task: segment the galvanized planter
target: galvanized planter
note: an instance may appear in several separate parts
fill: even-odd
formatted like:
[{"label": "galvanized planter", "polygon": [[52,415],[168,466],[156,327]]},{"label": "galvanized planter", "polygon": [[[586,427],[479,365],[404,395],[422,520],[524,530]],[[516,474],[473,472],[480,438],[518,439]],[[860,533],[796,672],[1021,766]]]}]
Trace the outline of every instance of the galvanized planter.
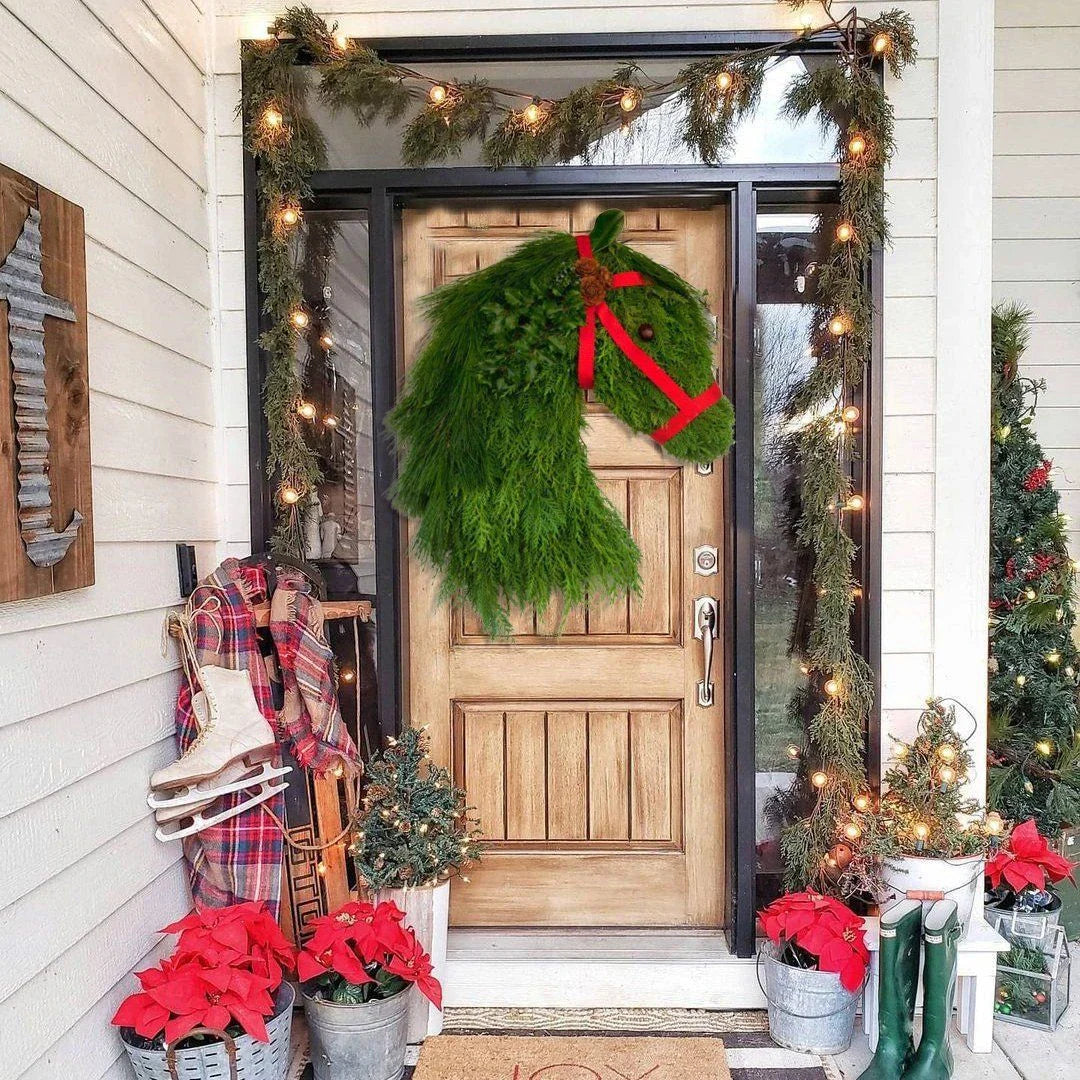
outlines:
[{"label": "galvanized planter", "polygon": [[310,1050],[315,1080],[400,1080],[404,1073],[410,1000],[414,990],[410,988],[389,998],[355,1005],[339,1004],[319,999],[302,990],[310,1040]]},{"label": "galvanized planter", "polygon": [[794,1050],[825,1055],[839,1054],[847,1050],[850,1045],[860,992],[849,991],[843,987],[838,974],[798,968],[782,963],[778,958],[778,950],[770,941],[761,945],[759,962],[764,970],[764,991],[767,999],[770,1037],[780,1045]]},{"label": "galvanized planter", "polygon": [[132,1065],[137,1080],[285,1080],[289,1061],[292,1010],[295,1000],[295,990],[287,983],[283,983],[275,995],[275,1014],[267,1022],[269,1043],[259,1042],[247,1035],[234,1039],[222,1033],[222,1041],[180,1050],[148,1050],[133,1046],[122,1040]]},{"label": "galvanized planter", "polygon": [[983,887],[983,857],[978,855],[949,858],[936,858],[917,855],[901,855],[884,858],[881,874],[887,893],[881,900],[882,909],[913,894],[923,902],[923,915],[927,914],[937,895],[957,904],[957,917],[962,927],[966,928],[972,913],[975,897]]}]

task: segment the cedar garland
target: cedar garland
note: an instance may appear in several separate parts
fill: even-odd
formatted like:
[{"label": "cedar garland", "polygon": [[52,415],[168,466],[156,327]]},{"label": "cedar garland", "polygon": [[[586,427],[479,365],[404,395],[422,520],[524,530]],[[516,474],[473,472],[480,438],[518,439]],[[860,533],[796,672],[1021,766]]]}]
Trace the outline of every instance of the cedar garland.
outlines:
[{"label": "cedar garland", "polygon": [[309,192],[310,177],[326,160],[321,134],[308,113],[294,66],[301,60],[320,70],[319,98],[330,107],[350,109],[362,125],[414,111],[405,132],[401,154],[412,167],[452,159],[473,138],[483,139],[483,159],[494,168],[544,163],[554,157],[587,156],[597,137],[676,94],[686,103],[682,140],[710,164],[723,157],[738,123],[754,112],[768,61],[822,35],[841,41],[834,64],[822,64],[793,82],[786,100],[788,115],[801,120],[817,110],[824,125],[839,120],[840,213],[851,234],[835,242],[818,280],[819,323],[813,372],[793,394],[788,413],[801,427],[792,437],[792,451],[804,465],[797,538],[812,554],[819,598],[804,656],[811,675],[806,698],[815,703],[799,780],[821,770],[829,780],[810,800],[792,792],[789,806],[805,805],[806,818],[785,830],[782,844],[790,885],[816,884],[844,891],[855,880],[834,875],[828,859],[853,797],[867,785],[862,750],[872,690],[869,670],[850,642],[855,547],[843,525],[850,496],[850,426],[837,438],[838,417],[869,361],[873,309],[865,274],[872,246],[887,239],[883,171],[893,152],[893,113],[873,66],[882,59],[895,77],[917,56],[913,24],[908,14],[896,8],[866,20],[853,8],[837,15],[832,0],[782,0],[795,11],[813,5],[825,15],[823,24],[763,50],[735,50],[687,65],[668,81],[653,81],[634,63],[623,65],[611,77],[578,87],[556,102],[521,89],[492,86],[480,79],[444,83],[381,59],[372,48],[340,35],[307,7],[292,7],[271,26],[272,40],[244,42],[242,102],[246,145],[259,161],[260,279],[267,329],[259,341],[268,356],[264,399],[269,435],[268,474],[278,479],[279,515],[276,547],[296,551],[299,543],[299,505],[319,481],[318,461],[306,443],[296,412],[300,389],[293,359],[302,300],[286,211],[300,206]]}]

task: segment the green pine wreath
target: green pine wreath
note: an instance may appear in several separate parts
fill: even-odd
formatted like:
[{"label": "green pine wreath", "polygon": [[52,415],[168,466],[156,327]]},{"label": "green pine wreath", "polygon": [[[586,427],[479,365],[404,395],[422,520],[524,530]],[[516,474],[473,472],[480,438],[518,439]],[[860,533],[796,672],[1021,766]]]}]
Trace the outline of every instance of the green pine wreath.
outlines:
[{"label": "green pine wreath", "polygon": [[[492,637],[510,634],[508,610],[532,607],[542,614],[554,597],[562,597],[563,609],[639,589],[639,552],[622,519],[599,489],[582,441],[586,403],[577,378],[578,331],[586,312],[575,237],[553,231],[538,236],[495,265],[435,291],[423,301],[430,329],[401,399],[387,421],[404,455],[393,504],[419,522],[413,550],[442,576],[441,596],[471,605]],[[610,289],[604,299],[627,331],[692,398],[714,383],[711,325],[702,295],[674,273],[617,240],[624,221],[619,210],[599,214],[590,233],[594,258],[613,273],[636,271],[649,279],[646,286]],[[595,365],[595,395],[633,430],[650,433],[668,422],[677,409],[598,326]],[[699,463],[715,461],[731,444],[733,417],[730,402],[722,396],[663,445],[676,458]],[[647,341],[638,330],[646,323],[654,333]]]}]

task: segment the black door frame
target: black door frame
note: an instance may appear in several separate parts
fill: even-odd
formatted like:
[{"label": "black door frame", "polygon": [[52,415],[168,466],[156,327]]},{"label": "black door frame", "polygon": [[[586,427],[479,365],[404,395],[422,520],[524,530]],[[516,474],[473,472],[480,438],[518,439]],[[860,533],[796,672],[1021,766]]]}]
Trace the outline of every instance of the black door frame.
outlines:
[{"label": "black door frame", "polygon": [[[724,388],[735,408],[735,444],[726,461],[727,522],[727,703],[727,936],[732,951],[741,958],[754,955],[756,836],[754,637],[754,322],[756,315],[756,222],[758,207],[835,202],[840,181],[837,164],[814,165],[558,166],[535,169],[434,168],[414,170],[327,170],[314,175],[308,209],[315,211],[365,211],[368,216],[373,410],[376,426],[393,405],[397,382],[399,274],[398,231],[401,209],[408,203],[430,199],[624,197],[683,199],[696,196],[730,199],[731,347]],[[772,43],[785,35],[740,32],[697,34],[556,35],[394,40],[370,43],[382,56],[403,62],[500,59],[552,59],[693,56]],[[859,572],[864,602],[857,610],[853,632],[877,679],[880,656],[881,342],[882,256],[876,251],[870,268],[876,313],[873,362],[856,398],[864,417],[862,452],[855,464],[856,482],[867,495],[868,512],[859,524]],[[400,521],[386,495],[396,476],[396,457],[388,438],[373,439],[376,509],[376,575],[380,616],[377,627],[379,721],[387,735],[397,730],[402,716]],[[245,154],[245,273],[247,321],[251,526],[253,551],[264,550],[272,531],[271,485],[266,481],[266,433],[260,400],[266,360],[257,343],[264,326],[257,280],[256,162]],[[880,709],[877,693],[867,733],[867,760],[873,779],[877,777]],[[832,41],[810,41],[806,51],[831,52],[837,47]]]}]

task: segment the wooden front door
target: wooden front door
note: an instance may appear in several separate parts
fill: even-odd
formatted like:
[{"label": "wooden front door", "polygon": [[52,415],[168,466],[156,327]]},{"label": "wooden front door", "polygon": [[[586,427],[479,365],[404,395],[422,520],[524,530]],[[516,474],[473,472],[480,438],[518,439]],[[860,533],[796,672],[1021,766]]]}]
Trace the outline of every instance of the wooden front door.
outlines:
[{"label": "wooden front door", "polygon": [[[597,403],[590,403],[586,444],[601,488],[623,516],[642,553],[643,594],[569,612],[561,637],[550,636],[559,614],[517,613],[513,642],[490,642],[470,612],[437,607],[435,578],[410,558],[406,567],[408,721],[430,725],[435,759],[448,763],[478,812],[486,839],[483,862],[452,889],[451,922],[458,926],[720,926],[724,905],[724,685],[722,637],[715,642],[712,677],[717,689],[713,706],[698,705],[698,683],[703,673],[703,642],[693,637],[695,597],[714,597],[723,612],[722,574],[695,574],[694,549],[707,544],[723,550],[723,469],[707,475],[666,455],[646,436],[634,434]],[[573,203],[424,208],[405,211],[403,250],[404,359],[411,364],[425,331],[417,301],[432,289],[497,261],[542,228],[587,232],[603,203]],[[722,319],[726,244],[724,209],[628,208],[623,239],[707,292],[711,312]]]}]

